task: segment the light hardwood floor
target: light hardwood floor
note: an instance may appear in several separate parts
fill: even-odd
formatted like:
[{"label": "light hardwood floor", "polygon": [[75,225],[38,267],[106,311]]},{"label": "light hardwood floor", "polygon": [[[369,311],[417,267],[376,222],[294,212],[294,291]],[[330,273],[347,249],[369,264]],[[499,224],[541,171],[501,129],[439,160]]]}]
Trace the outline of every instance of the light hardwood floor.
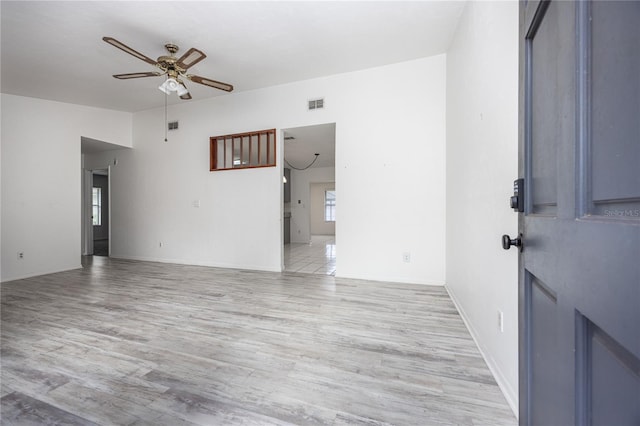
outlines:
[{"label": "light hardwood floor", "polygon": [[1,369],[1,412],[3,425],[59,424],[172,425],[390,424],[403,425],[515,425],[515,419],[444,288],[439,287],[347,280],[329,276],[281,274],[85,257],[86,268],[1,284]]}]

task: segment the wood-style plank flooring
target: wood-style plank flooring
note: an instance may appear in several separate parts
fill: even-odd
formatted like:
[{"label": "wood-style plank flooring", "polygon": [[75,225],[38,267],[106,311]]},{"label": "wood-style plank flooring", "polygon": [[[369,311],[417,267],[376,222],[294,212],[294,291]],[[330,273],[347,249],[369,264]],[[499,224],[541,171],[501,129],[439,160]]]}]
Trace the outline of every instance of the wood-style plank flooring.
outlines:
[{"label": "wood-style plank flooring", "polygon": [[444,288],[437,287],[349,280],[328,276],[283,274],[118,260],[107,258],[85,258],[85,268],[1,284],[1,425],[192,425],[364,424],[369,425],[515,425],[515,419]]}]

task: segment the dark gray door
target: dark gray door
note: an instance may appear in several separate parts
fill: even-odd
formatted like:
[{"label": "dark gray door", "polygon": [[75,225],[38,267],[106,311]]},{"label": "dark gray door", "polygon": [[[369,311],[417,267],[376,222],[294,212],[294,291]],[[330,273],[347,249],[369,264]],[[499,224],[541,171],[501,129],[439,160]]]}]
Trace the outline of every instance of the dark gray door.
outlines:
[{"label": "dark gray door", "polygon": [[520,423],[537,425],[640,425],[640,1],[538,2],[521,2],[520,25],[520,177],[525,178],[525,212],[520,214],[519,227],[524,246],[520,256]]}]

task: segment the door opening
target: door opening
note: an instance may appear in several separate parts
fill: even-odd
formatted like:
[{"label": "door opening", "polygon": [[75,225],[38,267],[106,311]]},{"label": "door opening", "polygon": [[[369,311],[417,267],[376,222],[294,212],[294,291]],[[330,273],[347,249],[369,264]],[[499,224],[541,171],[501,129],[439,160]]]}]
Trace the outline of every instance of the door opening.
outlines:
[{"label": "door opening", "polygon": [[81,252],[83,256],[110,256],[113,252],[114,241],[113,234],[113,228],[111,218],[113,194],[112,183],[113,171],[117,170],[118,157],[125,154],[129,148],[86,137],[81,137],[82,192],[81,199],[82,222],[81,227]]},{"label": "door opening", "polygon": [[335,275],[336,269],[336,210],[340,208],[336,189],[335,168],[335,123],[326,124],[293,128],[283,130],[284,181],[283,226],[283,270],[289,272]]},{"label": "door opening", "polygon": [[91,216],[93,233],[93,256],[109,256],[109,250],[109,176],[108,169],[92,170],[93,177],[91,203]]}]

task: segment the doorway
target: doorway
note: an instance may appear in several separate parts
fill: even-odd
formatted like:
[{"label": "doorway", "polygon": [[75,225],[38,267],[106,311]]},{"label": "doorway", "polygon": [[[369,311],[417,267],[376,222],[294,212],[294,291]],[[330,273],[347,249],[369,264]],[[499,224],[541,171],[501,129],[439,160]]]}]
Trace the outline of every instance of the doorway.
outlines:
[{"label": "doorway", "polygon": [[332,275],[336,273],[336,212],[338,201],[335,176],[335,123],[284,129],[283,133],[284,139],[283,146],[284,166],[283,181],[284,185],[283,222],[283,249],[284,271],[291,272]]},{"label": "doorway", "polygon": [[125,147],[86,137],[81,137],[82,190],[81,194],[81,252],[83,256],[110,256],[113,252],[114,241],[112,234],[111,210],[113,197],[112,172],[117,169],[118,157],[125,154],[130,148]]},{"label": "doorway", "polygon": [[108,169],[92,170],[92,180],[91,213],[93,241],[93,256],[109,256],[109,174]]}]

